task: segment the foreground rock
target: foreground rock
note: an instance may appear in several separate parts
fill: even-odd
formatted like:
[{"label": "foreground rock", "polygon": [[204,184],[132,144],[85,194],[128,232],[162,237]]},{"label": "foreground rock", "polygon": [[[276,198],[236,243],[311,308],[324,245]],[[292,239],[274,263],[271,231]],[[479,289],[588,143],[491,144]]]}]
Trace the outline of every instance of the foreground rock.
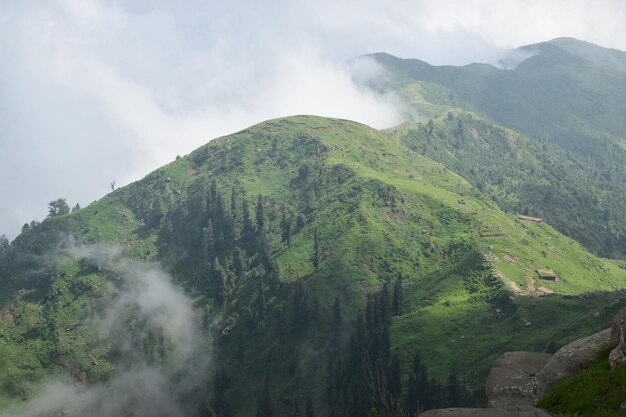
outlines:
[{"label": "foreground rock", "polygon": [[417,417],[552,417],[554,416],[544,410],[532,407],[508,407],[506,408],[455,408],[431,410],[421,414]]},{"label": "foreground rock", "polygon": [[544,410],[531,406],[552,388],[565,379],[578,373],[596,361],[601,350],[618,345],[611,353],[609,359],[612,364],[626,362],[626,307],[623,307],[614,319],[612,328],[606,329],[593,335],[577,340],[563,347],[553,355],[539,352],[507,352],[495,361],[490,371],[485,388],[489,408],[454,408],[430,410],[419,415],[419,417],[548,417],[553,415]]},{"label": "foreground rock", "polygon": [[611,330],[610,345],[616,347],[609,353],[609,362],[612,369],[614,369],[622,364],[626,363],[626,352],[625,333],[626,311],[626,307],[623,307],[613,319]]},{"label": "foreground rock", "polygon": [[485,385],[485,391],[488,403],[487,406],[493,408],[502,408],[518,406],[532,406],[535,401],[533,390],[534,386],[534,376],[541,371],[548,362],[552,359],[554,355],[546,353],[536,352],[507,352],[495,361],[491,369]]},{"label": "foreground rock", "polygon": [[598,333],[575,341],[558,350],[541,371],[536,374],[534,380],[534,393],[536,399],[540,399],[553,387],[565,379],[580,372],[595,361],[599,352],[609,346],[610,341],[611,329],[606,329]]},{"label": "foreground rock", "polygon": [[621,308],[613,319],[612,322],[610,342],[611,347],[616,346],[620,343],[621,327],[623,322],[626,322],[626,307]]}]

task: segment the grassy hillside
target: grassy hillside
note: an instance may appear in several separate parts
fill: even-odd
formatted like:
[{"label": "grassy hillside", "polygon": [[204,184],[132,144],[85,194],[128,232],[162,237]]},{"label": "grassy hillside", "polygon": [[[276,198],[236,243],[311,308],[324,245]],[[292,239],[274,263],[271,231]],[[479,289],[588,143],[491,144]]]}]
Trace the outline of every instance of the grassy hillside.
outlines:
[{"label": "grassy hillside", "polygon": [[[125,258],[159,262],[194,300],[204,331],[214,336],[215,381],[192,392],[197,415],[248,415],[270,407],[277,416],[297,415],[312,406],[318,415],[340,415],[356,402],[367,410],[373,393],[358,376],[376,366],[383,370],[377,380],[388,380],[395,402],[406,397],[416,354],[421,356],[421,371],[442,382],[454,366],[466,387],[479,388],[492,360],[506,350],[548,350],[604,326],[619,307],[620,294],[613,291],[626,287],[626,268],[618,262],[601,260],[547,224],[526,223],[503,211],[484,193],[440,164],[414,151],[416,144],[397,134],[387,134],[350,121],[303,116],[269,121],[216,140],[75,213],[48,219],[20,236],[0,255],[3,291],[0,318],[0,376],[2,401],[25,399],[37,391],[35,383],[68,371],[76,380],[107,381],[116,371],[120,340],[103,339],[89,326],[120,289],[124,278],[100,265],[58,255],[69,247],[93,244],[117,245]],[[154,362],[167,363],[170,342],[130,316],[127,320],[142,354]],[[550,268],[558,274],[558,281],[539,281],[535,269]],[[443,391],[437,395],[441,405],[454,399]]]},{"label": "grassy hillside", "polygon": [[[626,72],[615,63],[623,57],[624,52],[609,50],[570,39],[558,39],[553,41],[521,48],[513,53],[527,58],[513,69],[501,69],[485,64],[473,64],[461,67],[443,66],[437,67],[418,60],[396,58],[386,54],[371,55],[392,74],[378,89],[395,91],[424,118],[424,124],[431,118],[444,121],[441,149],[418,149],[465,177],[469,169],[458,162],[468,157],[486,167],[497,159],[496,164],[500,169],[504,162],[513,162],[512,171],[523,176],[516,179],[517,185],[497,183],[501,179],[474,174],[467,177],[474,185],[481,183],[509,194],[519,194],[519,188],[527,188],[530,193],[536,194],[538,181],[551,189],[515,204],[515,210],[521,211],[526,203],[534,211],[543,210],[557,228],[579,240],[596,253],[609,257],[625,257],[624,204],[618,201],[626,192],[626,154],[624,144],[626,101],[620,92],[626,85]],[[536,200],[553,193],[555,182],[568,182],[568,189],[561,187],[561,194],[570,193],[566,201],[576,199],[576,215],[564,215],[563,208],[573,206],[569,203],[543,205]],[[464,130],[467,137],[473,127],[481,135],[473,140],[480,142],[485,152],[484,140],[490,141],[490,153],[478,154],[478,148],[459,147],[458,132]],[[479,120],[460,130],[455,126],[444,126],[448,111],[473,113]],[[537,171],[528,172],[529,164],[534,160]],[[522,138],[517,144],[512,143],[521,134]],[[493,132],[494,124],[503,127]],[[503,207],[511,207],[510,200]],[[503,156],[495,151],[506,151]],[[509,197],[496,200],[501,203]],[[443,148],[451,155],[444,155]]]},{"label": "grassy hillside", "polygon": [[432,130],[429,123],[408,124],[392,130],[405,140],[408,146],[420,153],[442,163],[468,180],[505,210],[541,217],[563,233],[576,239],[588,247],[596,247],[609,254],[619,256],[623,247],[623,226],[626,221],[626,195],[618,184],[608,181],[583,165],[577,163],[565,152],[556,146],[547,142],[538,142],[514,131],[500,127],[475,114],[459,111],[450,111],[441,117],[433,119]]}]

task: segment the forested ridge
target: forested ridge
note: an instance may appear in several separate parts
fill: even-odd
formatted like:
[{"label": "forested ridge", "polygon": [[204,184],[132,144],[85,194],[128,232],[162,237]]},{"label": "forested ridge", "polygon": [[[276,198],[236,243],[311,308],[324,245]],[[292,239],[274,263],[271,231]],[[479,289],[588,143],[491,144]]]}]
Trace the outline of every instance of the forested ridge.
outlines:
[{"label": "forested ridge", "polygon": [[[500,67],[486,64],[472,64],[464,66],[432,66],[417,59],[400,59],[387,54],[375,54],[370,56],[385,69],[387,76],[383,81],[372,80],[370,86],[381,91],[392,91],[417,112],[425,129],[416,129],[410,136],[420,150],[478,185],[485,186],[505,209],[528,210],[543,214],[555,226],[601,256],[624,258],[624,221],[623,198],[626,185],[626,118],[626,101],[621,93],[626,87],[626,73],[623,66],[624,53],[569,38],[562,38],[516,49],[503,59]],[[451,121],[446,117],[449,111],[462,116]],[[438,121],[436,129],[428,127],[430,117]],[[475,116],[471,122],[467,117],[468,113]]]},{"label": "forested ridge", "polygon": [[[411,148],[445,165],[469,181],[480,190],[499,204],[504,210],[543,218],[562,232],[601,254],[619,257],[626,244],[626,183],[626,179],[617,177],[611,180],[595,169],[578,160],[575,156],[548,142],[536,142],[521,134],[495,125],[470,113],[450,113],[435,123],[428,122],[404,127],[402,135]],[[605,164],[613,172],[621,172],[626,161],[615,160]]]}]

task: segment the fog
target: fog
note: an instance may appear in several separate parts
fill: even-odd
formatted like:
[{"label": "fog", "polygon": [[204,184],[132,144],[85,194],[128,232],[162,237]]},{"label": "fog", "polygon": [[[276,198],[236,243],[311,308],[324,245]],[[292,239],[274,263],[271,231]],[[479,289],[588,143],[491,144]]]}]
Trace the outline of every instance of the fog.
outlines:
[{"label": "fog", "polygon": [[48,201],[61,197],[84,206],[107,193],[112,180],[121,186],[138,179],[158,167],[212,139],[270,118],[305,113],[353,119],[381,129],[401,123],[405,114],[394,97],[382,96],[355,86],[345,62],[358,55],[381,51],[404,57],[418,57],[434,64],[464,64],[475,61],[496,63],[511,48],[560,36],[572,36],[611,47],[626,49],[626,5],[619,0],[573,0],[566,5],[538,0],[360,1],[235,1],[193,0],[183,2],[132,0],[55,0],[42,2],[0,1],[0,220],[0,232],[14,238],[23,223],[44,218]]},{"label": "fog", "polygon": [[[0,412],[1,417],[36,417],[59,413],[65,416],[116,417],[127,415],[132,409],[132,415],[139,417],[174,417],[190,415],[188,398],[210,382],[213,366],[210,333],[200,328],[203,318],[194,312],[192,301],[157,264],[134,261],[122,258],[120,247],[102,246],[70,246],[55,257],[59,262],[68,257],[90,263],[120,280],[115,286],[119,288],[98,319],[91,323],[104,341],[113,344],[117,353],[116,368],[106,382],[91,384],[74,381],[68,376],[47,383],[38,389],[34,398],[20,406]],[[162,337],[165,353],[160,361],[149,360],[136,338],[136,331],[129,328],[129,314],[143,331]]]}]

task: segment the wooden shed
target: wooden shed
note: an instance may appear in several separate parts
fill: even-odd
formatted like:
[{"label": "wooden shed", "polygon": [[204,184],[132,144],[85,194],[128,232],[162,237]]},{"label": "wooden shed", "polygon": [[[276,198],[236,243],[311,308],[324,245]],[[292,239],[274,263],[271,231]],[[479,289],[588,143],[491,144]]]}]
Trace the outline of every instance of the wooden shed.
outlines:
[{"label": "wooden shed", "polygon": [[542,224],[544,219],[535,217],[518,214],[517,213],[517,218],[520,220],[525,221],[536,222],[534,223]]}]

